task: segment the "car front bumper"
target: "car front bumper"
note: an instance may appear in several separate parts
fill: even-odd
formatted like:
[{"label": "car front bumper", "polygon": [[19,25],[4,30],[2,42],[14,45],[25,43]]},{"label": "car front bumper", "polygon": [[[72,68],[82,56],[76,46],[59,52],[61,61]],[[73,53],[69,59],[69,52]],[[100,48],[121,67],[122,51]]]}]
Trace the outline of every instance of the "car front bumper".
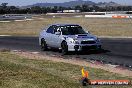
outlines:
[{"label": "car front bumper", "polygon": [[69,44],[68,47],[68,51],[78,51],[91,50],[96,50],[101,49],[101,44]]}]

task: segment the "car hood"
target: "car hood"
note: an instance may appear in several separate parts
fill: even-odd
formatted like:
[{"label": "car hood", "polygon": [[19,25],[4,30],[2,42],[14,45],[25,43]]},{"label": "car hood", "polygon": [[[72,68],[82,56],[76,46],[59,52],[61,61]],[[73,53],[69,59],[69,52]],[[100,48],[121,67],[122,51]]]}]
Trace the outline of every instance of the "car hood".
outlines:
[{"label": "car hood", "polygon": [[79,34],[77,35],[67,35],[67,37],[78,40],[97,40],[97,37],[91,34]]}]

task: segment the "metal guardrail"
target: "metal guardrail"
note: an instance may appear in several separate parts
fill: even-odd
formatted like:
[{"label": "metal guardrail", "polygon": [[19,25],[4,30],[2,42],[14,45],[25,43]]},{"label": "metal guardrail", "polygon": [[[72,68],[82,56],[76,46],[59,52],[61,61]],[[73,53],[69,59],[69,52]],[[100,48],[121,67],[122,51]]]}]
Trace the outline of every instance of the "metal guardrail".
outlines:
[{"label": "metal guardrail", "polygon": [[122,14],[107,14],[105,15],[85,15],[85,17],[94,18],[132,18],[132,15]]}]

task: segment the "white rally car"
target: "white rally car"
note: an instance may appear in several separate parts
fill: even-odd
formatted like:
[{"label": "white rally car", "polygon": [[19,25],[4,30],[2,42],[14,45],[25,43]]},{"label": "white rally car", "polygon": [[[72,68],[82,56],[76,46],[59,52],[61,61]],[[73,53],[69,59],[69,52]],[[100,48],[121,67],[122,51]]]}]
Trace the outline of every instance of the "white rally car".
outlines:
[{"label": "white rally car", "polygon": [[44,51],[48,49],[49,48],[57,48],[61,50],[62,50],[63,55],[64,54],[66,54],[70,51],[79,51],[86,50],[84,51],[93,49],[96,50],[100,50],[101,48],[101,43],[99,39],[95,36],[89,33],[85,32],[81,26],[76,24],[52,24],[54,25],[51,25],[47,28],[45,30],[45,28],[40,32],[39,39],[39,45],[40,45],[42,50]]}]

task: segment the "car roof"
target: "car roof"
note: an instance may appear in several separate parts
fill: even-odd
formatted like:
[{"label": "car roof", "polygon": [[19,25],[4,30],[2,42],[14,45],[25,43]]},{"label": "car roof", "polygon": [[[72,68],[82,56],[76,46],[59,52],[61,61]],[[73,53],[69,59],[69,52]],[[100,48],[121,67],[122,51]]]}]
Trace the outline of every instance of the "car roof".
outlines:
[{"label": "car roof", "polygon": [[80,26],[77,24],[52,24],[53,27],[53,25],[56,26]]}]

